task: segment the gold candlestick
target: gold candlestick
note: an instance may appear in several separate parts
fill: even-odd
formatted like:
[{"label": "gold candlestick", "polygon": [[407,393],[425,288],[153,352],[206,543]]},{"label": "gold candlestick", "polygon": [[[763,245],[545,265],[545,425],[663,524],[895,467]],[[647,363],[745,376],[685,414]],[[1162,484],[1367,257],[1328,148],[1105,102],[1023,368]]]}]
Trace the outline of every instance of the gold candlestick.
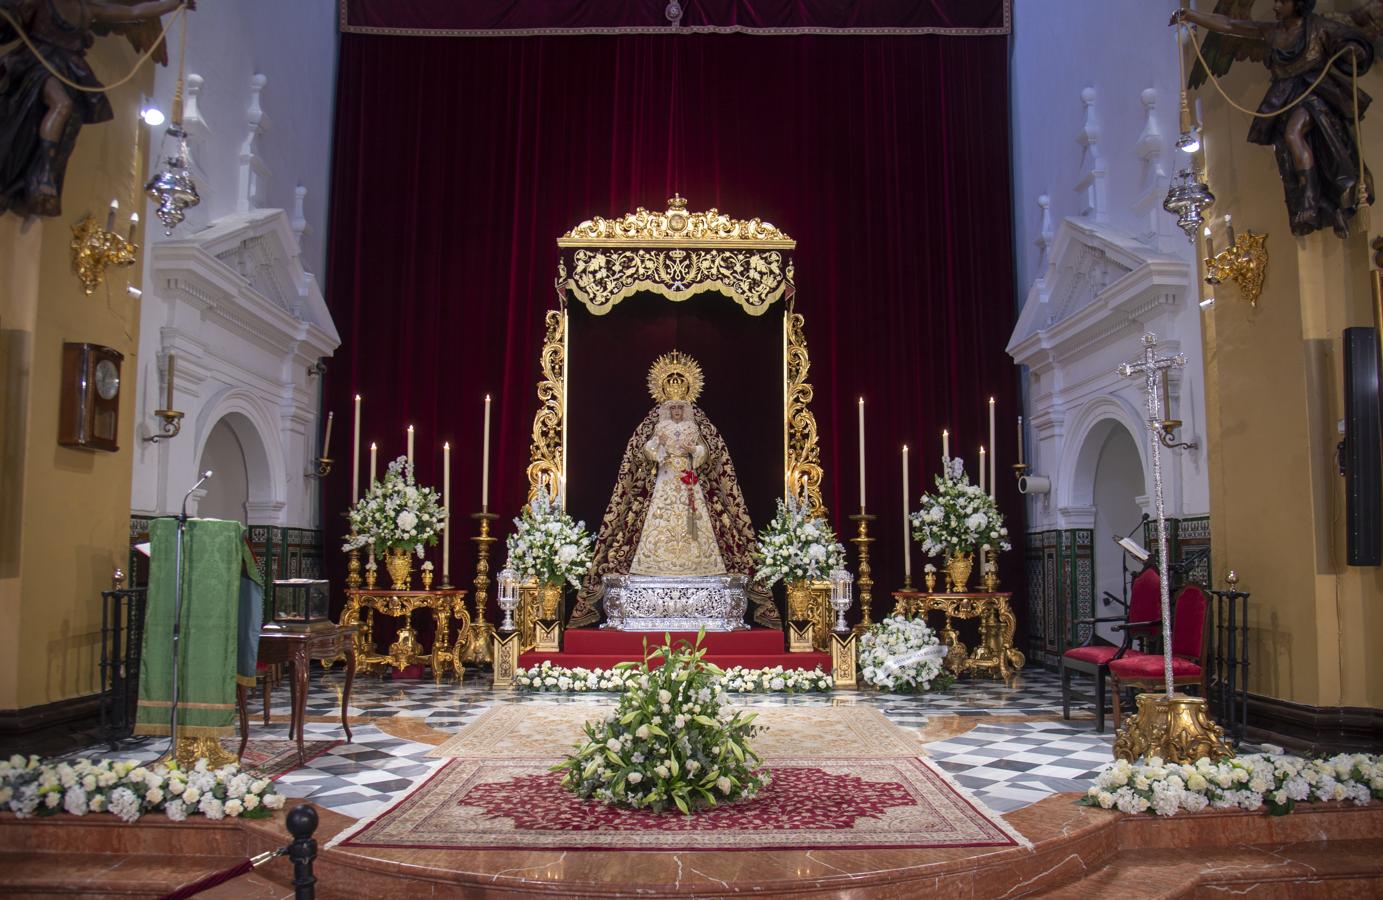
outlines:
[{"label": "gold candlestick", "polygon": [[346,585],[348,589],[358,589],[362,583],[360,554],[358,548],[351,550],[348,555],[348,572],[346,580]]},{"label": "gold candlestick", "polygon": [[480,533],[472,538],[477,544],[477,561],[473,595],[475,612],[471,626],[471,636],[465,654],[465,661],[481,665],[491,664],[493,660],[493,643],[494,627],[486,618],[489,586],[491,582],[489,556],[492,544],[499,540],[490,534],[490,523],[499,519],[497,514],[482,512],[471,515],[480,523]]},{"label": "gold candlestick", "polygon": [[877,517],[862,512],[848,518],[858,523],[858,534],[849,541],[856,545],[858,554],[858,573],[857,582],[861,615],[861,620],[854,628],[854,633],[861,633],[872,627],[871,609],[873,580],[871,567],[869,561],[869,544],[875,540],[868,535],[868,525]]}]

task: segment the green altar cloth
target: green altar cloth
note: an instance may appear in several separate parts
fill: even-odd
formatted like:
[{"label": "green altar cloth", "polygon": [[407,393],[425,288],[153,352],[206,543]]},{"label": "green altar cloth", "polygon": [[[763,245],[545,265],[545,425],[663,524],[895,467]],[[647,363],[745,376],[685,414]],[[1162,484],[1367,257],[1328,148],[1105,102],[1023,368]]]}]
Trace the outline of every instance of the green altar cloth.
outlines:
[{"label": "green altar cloth", "polygon": [[[257,604],[258,592],[242,584],[242,578],[263,584],[238,522],[212,519],[189,519],[184,539],[183,578],[179,673],[178,733],[180,737],[216,737],[230,735],[235,732],[237,679],[246,663],[252,680],[259,628],[242,635],[256,616],[243,614],[242,606]],[[172,692],[172,638],[175,594],[177,519],[161,518],[151,521],[150,575],[135,734],[169,735]]]}]

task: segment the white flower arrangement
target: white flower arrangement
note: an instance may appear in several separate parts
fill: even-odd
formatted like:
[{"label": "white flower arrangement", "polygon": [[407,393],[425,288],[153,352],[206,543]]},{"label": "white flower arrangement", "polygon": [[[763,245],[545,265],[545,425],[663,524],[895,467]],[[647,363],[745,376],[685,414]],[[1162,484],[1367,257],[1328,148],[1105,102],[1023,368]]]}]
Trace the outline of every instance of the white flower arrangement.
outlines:
[{"label": "white flower arrangement", "polygon": [[865,682],[881,689],[897,692],[912,692],[947,689],[954,681],[954,675],[942,666],[946,649],[922,618],[911,618],[895,615],[876,623],[858,639],[858,668]]},{"label": "white flower arrangement", "polygon": [[583,521],[575,521],[544,491],[540,491],[518,518],[514,519],[515,531],[507,538],[508,566],[521,580],[532,580],[542,584],[564,581],[577,588],[592,563],[594,542]]},{"label": "white flower arrangement", "polygon": [[81,759],[71,762],[45,762],[37,756],[14,755],[7,760],[0,759],[0,809],[8,809],[21,818],[33,815],[111,813],[131,823],[147,812],[162,812],[175,822],[199,813],[210,819],[235,818],[264,818],[283,806],[286,799],[275,791],[272,782],[230,765],[212,771],[204,758],[190,772],[174,764],[143,765],[131,760],[120,761]]},{"label": "white flower arrangement", "polygon": [[[699,635],[696,648],[683,641],[652,650],[642,663],[621,663],[620,668],[636,673],[637,681],[622,694],[616,711],[604,721],[586,723],[586,741],[553,770],[564,772],[563,786],[584,798],[593,798],[613,805],[659,811],[674,806],[684,813],[754,797],[769,781],[768,773],[755,767],[760,760],[747,743],[757,730],[754,713],[734,712],[722,706],[727,692],[717,679],[722,671],[703,661]],[[660,659],[662,666],[649,666]]]},{"label": "white flower arrangement", "polygon": [[[564,667],[546,661],[515,673],[515,684],[520,691],[574,693],[597,692],[621,692],[640,683],[641,674],[635,670],[614,668],[590,670],[582,667]],[[717,680],[727,693],[791,693],[830,692],[834,687],[833,676],[817,667],[810,671],[799,669],[785,669],[781,666],[757,668],[736,666],[723,670]]]},{"label": "white flower arrangement", "polygon": [[425,545],[435,545],[443,528],[446,515],[435,489],[415,485],[413,466],[406,456],[401,456],[389,464],[384,479],[374,482],[365,495],[348,512],[351,533],[341,549],[348,551],[369,546],[379,555],[392,548],[413,552],[422,560]]},{"label": "white flower arrangement", "polygon": [[936,556],[973,552],[981,546],[1006,551],[1011,549],[1006,528],[996,503],[980,487],[969,482],[960,457],[948,461],[942,475],[935,477],[936,493],[922,495],[920,508],[910,515],[914,537],[921,545],[926,554]]},{"label": "white flower arrangement", "polygon": [[1383,758],[1375,754],[1341,754],[1328,758],[1310,759],[1283,753],[1281,748],[1267,746],[1264,753],[1240,755],[1215,763],[1204,757],[1191,765],[1168,763],[1154,756],[1139,766],[1120,759],[1101,772],[1081,803],[1131,813],[1150,812],[1168,817],[1182,810],[1197,812],[1207,808],[1257,810],[1264,807],[1274,816],[1290,813],[1297,802],[1349,800],[1360,806],[1383,797]]},{"label": "white flower arrangement", "polygon": [[828,578],[830,571],[846,567],[845,552],[830,525],[823,518],[811,516],[807,507],[794,500],[779,499],[774,517],[760,533],[754,552],[756,569],[755,580],[770,586],[781,580],[789,583]]}]

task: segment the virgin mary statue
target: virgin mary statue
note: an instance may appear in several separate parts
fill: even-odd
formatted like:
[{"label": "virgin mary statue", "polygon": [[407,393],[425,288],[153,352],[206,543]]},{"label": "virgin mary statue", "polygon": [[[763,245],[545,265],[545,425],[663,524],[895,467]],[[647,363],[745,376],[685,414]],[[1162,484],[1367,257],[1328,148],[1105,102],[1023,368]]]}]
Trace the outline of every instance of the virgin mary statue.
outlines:
[{"label": "virgin mary statue", "polygon": [[570,627],[588,626],[597,623],[610,576],[641,576],[683,579],[741,576],[746,583],[754,621],[763,627],[782,628],[770,594],[750,580],[755,535],[726,445],[706,415],[694,404],[702,387],[702,373],[696,361],[677,350],[657,358],[649,372],[649,389],[657,403],[637,427],[626,445],[614,489],[599,531],[593,561],[571,614]]}]

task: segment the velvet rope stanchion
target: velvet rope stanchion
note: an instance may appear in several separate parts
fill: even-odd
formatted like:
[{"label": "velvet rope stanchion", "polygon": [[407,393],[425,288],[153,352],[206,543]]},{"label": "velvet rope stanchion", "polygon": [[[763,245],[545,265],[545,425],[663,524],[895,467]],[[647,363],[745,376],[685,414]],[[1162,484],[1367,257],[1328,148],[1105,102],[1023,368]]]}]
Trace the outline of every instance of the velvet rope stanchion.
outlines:
[{"label": "velvet rope stanchion", "polygon": [[226,869],[206,876],[163,896],[160,900],[185,900],[246,874],[278,857],[286,855],[294,862],[294,900],[315,900],[315,877],[312,866],[317,854],[317,843],[312,837],[318,824],[318,815],[312,806],[303,804],[291,809],[286,818],[286,826],[295,839],[288,845],[247,858]]}]

